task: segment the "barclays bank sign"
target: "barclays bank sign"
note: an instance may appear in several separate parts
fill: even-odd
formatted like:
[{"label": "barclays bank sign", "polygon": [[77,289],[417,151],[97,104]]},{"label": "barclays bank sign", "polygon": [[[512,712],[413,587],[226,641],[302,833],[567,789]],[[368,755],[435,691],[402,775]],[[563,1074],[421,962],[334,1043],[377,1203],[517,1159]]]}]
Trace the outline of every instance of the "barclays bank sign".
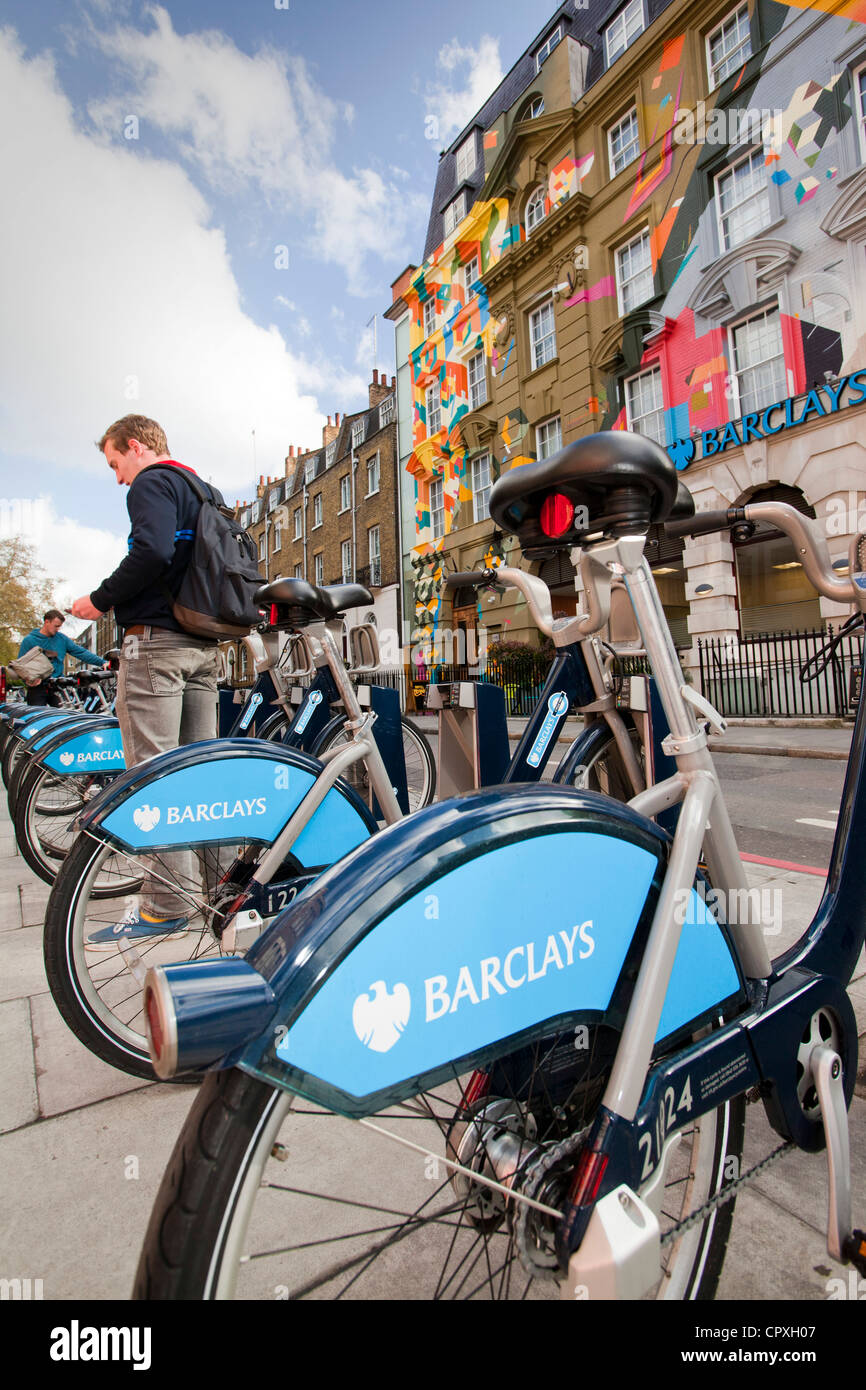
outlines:
[{"label": "barclays bank sign", "polygon": [[[669,455],[678,470],[686,470],[698,457],[698,438],[701,446],[700,458],[705,459],[751,442],[762,440],[803,423],[812,416],[827,416],[837,413],[843,407],[860,404],[866,401],[866,368],[809,391],[798,415],[794,417],[795,396],[775,402],[759,412],[750,412],[738,420],[716,428],[702,431],[698,437],[679,438],[666,446]],[[847,389],[847,398],[842,399]]]}]

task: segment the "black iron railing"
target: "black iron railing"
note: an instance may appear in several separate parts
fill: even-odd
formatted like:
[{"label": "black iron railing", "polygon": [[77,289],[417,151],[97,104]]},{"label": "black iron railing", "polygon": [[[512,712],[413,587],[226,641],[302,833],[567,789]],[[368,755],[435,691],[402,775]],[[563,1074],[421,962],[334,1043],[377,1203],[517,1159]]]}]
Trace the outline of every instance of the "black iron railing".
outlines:
[{"label": "black iron railing", "polygon": [[[759,718],[847,717],[853,714],[852,694],[862,658],[862,632],[845,633],[824,664],[820,657],[839,631],[829,624],[826,630],[756,634],[741,638],[724,637],[698,640],[700,678],[703,695],[726,717]],[[799,674],[809,661],[815,678],[804,682]]]},{"label": "black iron railing", "polygon": [[533,710],[554,658],[550,652],[536,651],[497,655],[494,648],[487,652],[486,662],[481,665],[439,663],[429,666],[415,666],[413,672],[416,682],[427,685],[464,681],[481,681],[498,685],[505,690],[507,714],[514,716],[526,716]]}]

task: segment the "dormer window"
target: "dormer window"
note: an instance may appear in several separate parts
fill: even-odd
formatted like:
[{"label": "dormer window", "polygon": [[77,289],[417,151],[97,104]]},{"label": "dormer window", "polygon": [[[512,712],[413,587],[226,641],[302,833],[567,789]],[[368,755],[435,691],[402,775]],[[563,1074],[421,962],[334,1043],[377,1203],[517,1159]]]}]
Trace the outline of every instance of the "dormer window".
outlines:
[{"label": "dormer window", "polygon": [[456,159],[458,185],[471,177],[477,166],[477,155],[476,136],[474,130],[465,142],[458,148]]},{"label": "dormer window", "polygon": [[604,30],[606,65],[609,66],[636,40],[646,27],[644,17],[643,0],[632,0]]},{"label": "dormer window", "polygon": [[547,191],[545,185],[540,185],[532,194],[526,207],[526,231],[528,237],[532,232],[547,216]]},{"label": "dormer window", "polygon": [[335,439],[328,444],[326,449],[325,464],[326,468],[329,468],[333,463],[335,458],[337,443]]},{"label": "dormer window", "polygon": [[458,196],[445,210],[444,219],[444,236],[449,236],[466,216],[466,194],[464,189]]},{"label": "dormer window", "polygon": [[305,482],[308,486],[312,482],[315,476],[315,459],[310,459],[305,466]]},{"label": "dormer window", "polygon": [[540,71],[542,65],[553,50],[561,41],[562,37],[562,25],[557,25],[545,42],[537,52],[536,57],[537,71]]},{"label": "dormer window", "polygon": [[352,428],[352,448],[355,449],[363,442],[364,436],[364,419],[363,418],[354,422]]}]

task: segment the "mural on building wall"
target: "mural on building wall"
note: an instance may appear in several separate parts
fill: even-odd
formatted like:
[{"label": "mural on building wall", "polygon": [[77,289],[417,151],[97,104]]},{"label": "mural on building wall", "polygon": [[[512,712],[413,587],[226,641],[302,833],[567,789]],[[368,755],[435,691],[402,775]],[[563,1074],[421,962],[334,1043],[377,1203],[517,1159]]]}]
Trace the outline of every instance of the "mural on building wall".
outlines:
[{"label": "mural on building wall", "polygon": [[[654,70],[643,74],[642,151],[630,168],[622,222],[640,228],[639,214],[646,208],[650,263],[656,294],[605,335],[605,368],[594,372],[593,393],[564,421],[566,430],[625,429],[622,377],[657,368],[663,438],[680,469],[695,461],[697,437],[737,444],[763,436],[761,413],[741,407],[731,325],[769,310],[767,376],[780,402],[813,389],[798,420],[840,408],[834,383],[865,361],[866,342],[856,340],[857,296],[866,296],[866,268],[850,260],[846,238],[820,229],[839,198],[840,174],[864,166],[850,56],[841,72],[837,54],[852,54],[858,26],[866,25],[866,0],[854,0],[840,9],[835,3],[777,5],[759,1],[762,46],[691,111],[682,105],[686,32],[665,40]],[[477,254],[482,275],[511,247],[526,242],[525,227],[504,198],[474,206],[454,241],[438,249],[418,272],[406,297],[413,316],[414,451],[408,465],[417,484],[416,640],[430,638],[439,619],[442,572],[436,554],[472,493],[461,421],[469,411],[467,361],[480,350],[495,379],[516,368],[515,325],[508,316],[494,323],[482,284],[466,296],[460,269]],[[754,204],[754,224],[732,235],[729,250],[722,243],[714,180],[724,169],[757,148],[761,153],[767,201]],[[618,290],[609,265],[593,255],[585,272],[567,285],[552,285],[558,314],[581,313],[597,326],[610,322]],[[600,183],[596,151],[582,151],[549,169],[544,187],[547,214],[573,195],[594,171],[593,188],[607,182],[607,152]],[[493,474],[534,457],[529,421],[519,409],[498,419],[490,447]],[[804,80],[803,49],[787,49],[810,9],[832,10],[810,52]],[[427,393],[431,384],[439,387],[440,430],[428,438]],[[430,481],[442,479],[442,514],[430,515]],[[433,298],[437,316],[436,332],[424,334],[424,304]],[[493,155],[502,138],[498,128],[485,134],[484,149]]]},{"label": "mural on building wall", "polygon": [[[622,355],[628,373],[659,367],[665,440],[678,467],[685,467],[697,454],[683,442],[700,431],[719,430],[740,419],[727,324],[733,315],[730,303],[715,322],[708,278],[721,260],[717,294],[725,294],[725,253],[720,246],[712,175],[734,158],[738,137],[749,130],[760,137],[774,203],[762,216],[769,238],[791,245],[792,252],[779,251],[779,275],[768,277],[763,293],[752,283],[751,304],[769,300],[787,271],[790,299],[778,304],[778,339],[785,362],[775,364],[778,398],[799,394],[834,377],[859,354],[856,343],[842,344],[842,325],[853,318],[852,287],[824,272],[821,242],[842,261],[844,244],[828,242],[815,230],[834,200],[841,159],[838,137],[852,119],[853,93],[835,89],[848,81],[824,59],[825,70],[804,82],[799,62],[775,63],[780,21],[761,59],[752,58],[713,95],[726,97],[723,108],[701,102],[697,113],[680,109],[681,77],[677,69],[683,36],[667,43],[651,88],[659,104],[644,112],[646,129],[663,144],[653,169],[644,169],[645,154],[636,163],[634,183],[624,219],[628,220],[652,192],[665,210],[650,234],[651,265],[656,284],[668,287],[663,301],[653,301],[654,317],[665,329],[655,336],[644,312],[640,338],[628,334],[629,319],[623,320]],[[597,428],[627,428],[627,411],[620,403],[621,367],[603,380],[610,403],[600,410]],[[615,291],[615,284],[601,280],[572,298],[565,307]],[[761,234],[757,230],[742,241],[744,249]],[[665,208],[665,192],[669,186],[672,200]],[[648,336],[637,355],[633,345]]]},{"label": "mural on building wall", "polygon": [[[412,319],[410,360],[414,409],[413,452],[406,466],[416,482],[416,541],[411,558],[415,590],[415,628],[412,643],[430,643],[438,624],[442,595],[442,545],[465,503],[471,504],[472,492],[467,470],[467,449],[460,423],[470,411],[468,361],[480,352],[495,374],[503,374],[512,359],[514,343],[507,324],[493,322],[486,290],[479,280],[467,286],[465,271],[477,258],[480,276],[497,262],[519,230],[509,225],[507,199],[476,204],[452,241],[439,247],[415,275],[405,295]],[[580,178],[577,168],[558,167],[555,192],[562,197],[571,177]],[[442,516],[432,516],[430,492],[434,480],[442,485]],[[425,330],[425,305],[432,301],[436,327],[428,337]],[[439,427],[431,433],[427,402],[439,412]],[[499,461],[494,450],[491,462],[494,476],[498,476]],[[438,404],[429,394],[438,387]]]}]

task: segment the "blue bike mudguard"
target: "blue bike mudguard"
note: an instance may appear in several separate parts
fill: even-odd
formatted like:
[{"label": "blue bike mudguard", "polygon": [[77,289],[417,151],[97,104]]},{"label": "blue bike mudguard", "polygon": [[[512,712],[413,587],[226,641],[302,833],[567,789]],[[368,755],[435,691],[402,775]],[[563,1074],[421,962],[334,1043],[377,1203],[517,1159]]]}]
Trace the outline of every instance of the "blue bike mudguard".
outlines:
[{"label": "blue bike mudguard", "polygon": [[96,716],[81,713],[68,716],[60,720],[42,720],[31,723],[21,733],[25,748],[30,754],[35,754],[38,749],[45,748],[50,740],[62,733],[71,733],[82,728],[90,727]]},{"label": "blue bike mudguard", "polygon": [[42,708],[36,708],[29,715],[16,717],[12,723],[11,730],[12,734],[25,739],[32,739],[38,729],[46,727],[51,723],[55,723],[59,720],[70,720],[84,717],[81,712],[60,711],[56,710],[48,711]]},{"label": "blue bike mudguard", "polygon": [[99,717],[93,716],[85,727],[59,731],[37,741],[33,751],[35,760],[61,775],[80,775],[84,773],[116,773],[126,769],[119,725],[112,716]]},{"label": "blue bike mudguard", "polygon": [[71,716],[61,721],[46,722],[28,728],[27,751],[34,756],[40,751],[47,749],[52,740],[73,734],[84,729],[99,728],[108,725],[114,726],[117,722],[113,715],[103,713],[101,716],[82,714]]},{"label": "blue bike mudguard", "polygon": [[[621,1027],[662,881],[670,837],[650,821],[600,795],[541,784],[504,787],[454,798],[386,829],[326,873],[253,944],[244,962],[266,981],[277,1003],[261,1033],[222,1061],[347,1115],[359,1116],[513,1052],[530,1041],[585,1022]],[[693,1030],[746,995],[726,934],[693,890],[657,1038]]]},{"label": "blue bike mudguard", "polygon": [[[299,751],[265,741],[244,738],[207,740],[161,754],[116,777],[80,818],[81,828],[133,851],[166,850],[194,844],[234,844],[244,839],[272,843],[321,772],[322,764]],[[293,844],[290,852],[303,867],[328,866],[367,839],[378,827],[366,807],[348,785],[339,779]]]}]

